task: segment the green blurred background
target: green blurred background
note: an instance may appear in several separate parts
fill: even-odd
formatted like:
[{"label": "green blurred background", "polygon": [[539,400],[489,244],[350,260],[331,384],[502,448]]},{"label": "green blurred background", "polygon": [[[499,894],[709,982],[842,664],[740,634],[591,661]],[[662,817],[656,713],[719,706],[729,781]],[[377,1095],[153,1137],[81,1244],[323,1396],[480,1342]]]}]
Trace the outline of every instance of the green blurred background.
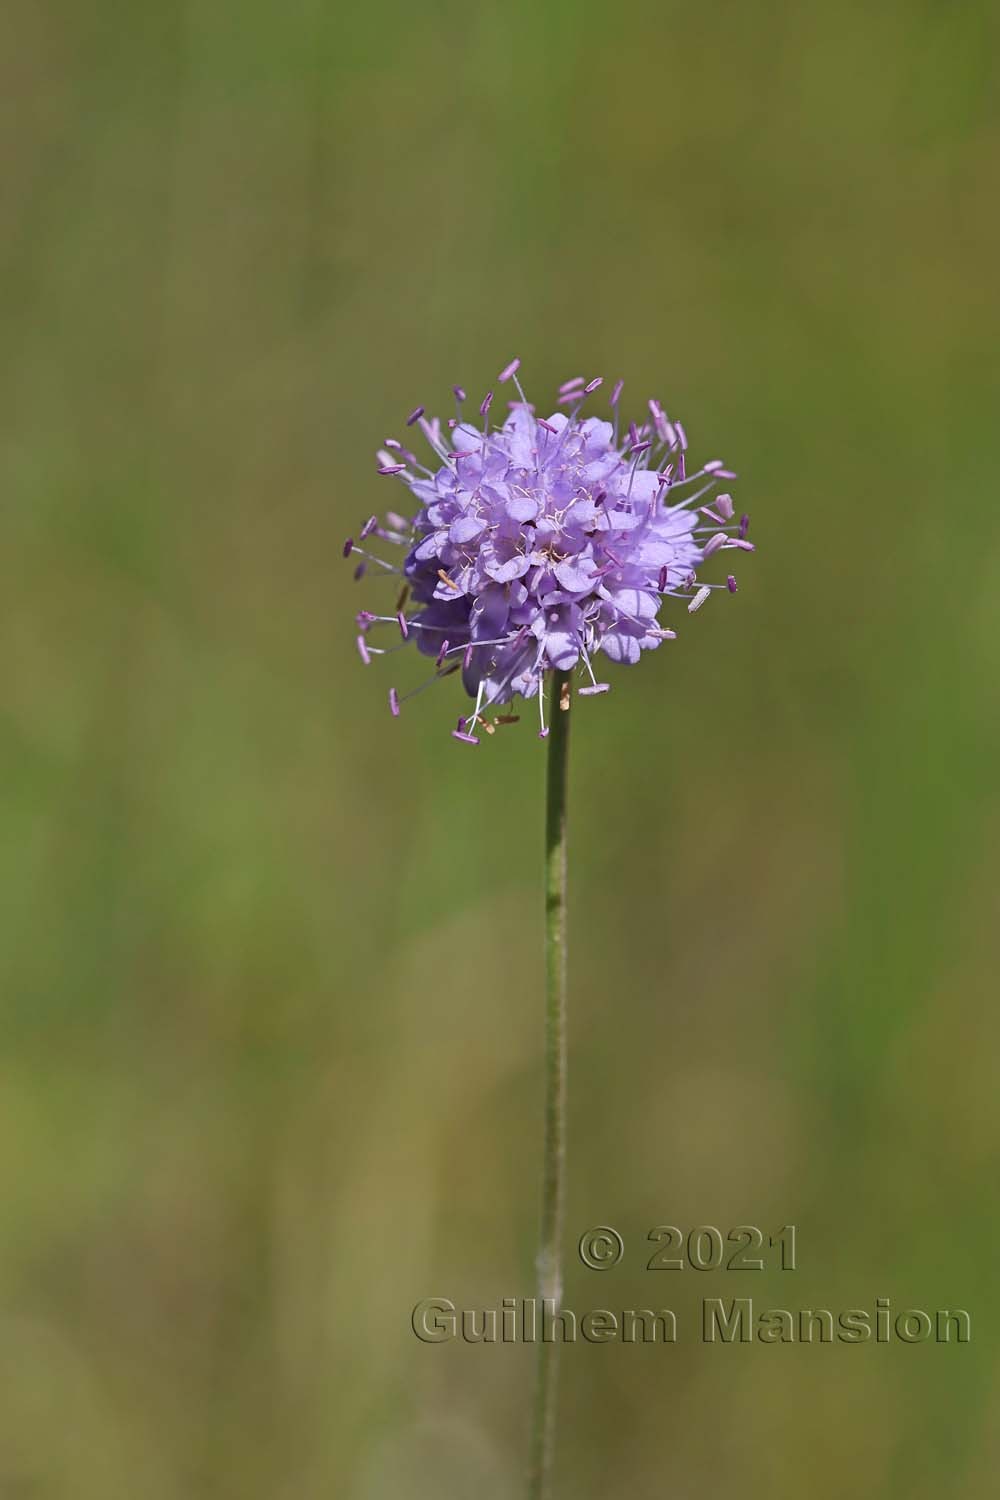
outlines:
[{"label": "green blurred background", "polygon": [[[984,3],[602,5],[225,0],[12,0],[0,60],[3,603],[0,1362],[0,1494],[7,1500],[297,1500],[518,1495],[533,1351],[416,1342],[409,1309],[432,1294],[475,1308],[530,1293],[539,1181],[542,747],[525,725],[469,753],[446,735],[460,703],[450,682],[389,720],[384,692],[420,679],[417,660],[360,668],[351,615],[374,596],[339,558],[342,536],[387,498],[371,455],[417,400],[441,410],[455,379],[480,393],[515,352],[539,401],[571,374],[625,375],[634,411],[652,393],[686,422],[696,455],[731,460],[760,551],[740,567],[741,594],[677,621],[681,637],[575,713],[572,782],[571,1176],[565,1302],[573,1308],[673,1305],[683,1326],[676,1348],[575,1345],[563,1358],[558,1496],[979,1497],[992,1492],[997,1462],[997,1006],[998,527],[994,453],[999,380],[997,10]],[[969,1346],[702,1347],[693,1330],[700,1297],[750,1295],[763,1305],[968,1307]],[[645,1272],[652,1224],[798,1224],[800,1271],[756,1277]],[[595,1222],[619,1227],[626,1260],[602,1277],[574,1259],[575,1238]]]}]

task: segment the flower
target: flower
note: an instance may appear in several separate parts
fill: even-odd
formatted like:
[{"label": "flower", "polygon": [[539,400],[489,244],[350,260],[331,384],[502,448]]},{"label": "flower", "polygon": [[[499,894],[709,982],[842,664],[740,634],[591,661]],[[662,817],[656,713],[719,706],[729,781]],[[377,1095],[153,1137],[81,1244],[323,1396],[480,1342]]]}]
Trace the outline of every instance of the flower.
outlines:
[{"label": "flower", "polygon": [[[357,647],[364,663],[387,650],[368,641],[372,625],[389,624],[406,643],[434,660],[435,674],[413,692],[461,668],[464,687],[475,703],[471,716],[459,720],[453,736],[478,745],[477,728],[492,732],[515,715],[488,716],[516,696],[539,701],[540,737],[544,738],[546,672],[580,666],[585,679],[580,695],[604,693],[610,686],[595,677],[594,660],[600,652],[613,662],[633,664],[676,632],[657,623],[663,599],[683,599],[693,614],[716,589],[737,592],[732,573],[725,583],[699,583],[696,569],[717,550],[755,550],[747,538],[748,516],[735,523],[732,497],[715,489],[736,475],[716,459],[688,473],[686,433],[653,399],[645,421],[619,433],[620,380],[610,394],[611,421],[582,413],[603,381],[575,378],[561,386],[556,404],[564,409],[542,419],[523,394],[514,360],[498,375],[499,384],[512,380],[518,394],[501,426],[491,426],[492,391],[480,403],[478,423],[463,416],[466,392],[455,386],[456,414],[445,427],[418,405],[406,425],[419,427],[431,450],[433,467],[427,467],[395,438],[378,453],[378,473],[406,485],[420,506],[412,521],[391,510],[381,524],[374,515],[344,547],[345,556],[360,555],[357,578],[373,567],[402,579],[402,588],[392,613],[359,613]],[[363,547],[370,536],[407,549],[401,568]],[[403,700],[393,687],[388,700],[395,717]]]}]

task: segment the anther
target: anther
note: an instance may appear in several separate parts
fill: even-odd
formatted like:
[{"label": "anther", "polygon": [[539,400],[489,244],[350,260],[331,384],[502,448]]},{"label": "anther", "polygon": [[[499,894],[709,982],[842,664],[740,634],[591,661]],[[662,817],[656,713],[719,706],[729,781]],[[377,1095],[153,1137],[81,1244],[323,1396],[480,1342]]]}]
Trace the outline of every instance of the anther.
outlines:
[{"label": "anther", "polygon": [[412,426],[425,414],[425,406],[419,405],[410,413],[406,420],[406,426]]}]

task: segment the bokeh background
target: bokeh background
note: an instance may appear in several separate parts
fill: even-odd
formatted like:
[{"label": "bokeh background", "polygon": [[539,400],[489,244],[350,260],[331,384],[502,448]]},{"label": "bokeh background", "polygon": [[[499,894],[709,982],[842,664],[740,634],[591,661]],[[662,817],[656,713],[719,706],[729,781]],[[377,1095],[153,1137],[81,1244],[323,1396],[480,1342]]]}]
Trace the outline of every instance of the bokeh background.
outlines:
[{"label": "bokeh background", "polygon": [[[445,408],[453,380],[481,393],[514,352],[539,402],[571,374],[624,375],[634,408],[655,393],[686,423],[696,454],[732,461],[760,551],[739,568],[741,592],[677,623],[681,637],[575,713],[572,779],[571,1175],[566,1303],[573,1308],[673,1305],[682,1325],[676,1348],[576,1345],[563,1359],[558,1496],[985,1497],[997,1467],[998,815],[1000,560],[995,452],[1000,322],[996,7],[932,0],[704,5],[286,0],[11,0],[0,59],[2,770],[3,1047],[0,1086],[0,1495],[15,1500],[315,1500],[518,1495],[533,1351],[416,1342],[409,1309],[431,1294],[477,1308],[531,1292],[540,1133],[542,747],[524,725],[469,753],[447,737],[460,703],[450,682],[389,720],[384,693],[419,680],[417,660],[360,668],[351,615],[379,592],[353,586],[339,544],[387,496],[372,451],[417,401]],[[970,1346],[703,1347],[694,1314],[702,1295],[751,1295],[761,1305],[968,1307]],[[646,1273],[648,1228],[662,1223],[798,1225],[800,1270],[754,1276]],[[621,1230],[626,1260],[602,1276],[575,1261],[576,1236],[595,1222]]]}]

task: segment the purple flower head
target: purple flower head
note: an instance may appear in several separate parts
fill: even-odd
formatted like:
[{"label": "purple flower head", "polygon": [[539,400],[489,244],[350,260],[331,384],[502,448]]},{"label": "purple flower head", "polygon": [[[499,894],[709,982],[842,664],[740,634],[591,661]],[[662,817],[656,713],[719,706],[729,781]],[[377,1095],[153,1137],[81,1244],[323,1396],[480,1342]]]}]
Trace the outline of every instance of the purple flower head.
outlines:
[{"label": "purple flower head", "polygon": [[[717,487],[736,476],[718,459],[688,471],[685,428],[652,400],[649,420],[619,433],[620,382],[612,392],[612,422],[583,412],[601,380],[567,382],[557,399],[566,409],[541,419],[523,394],[514,360],[500,373],[500,383],[512,380],[519,396],[500,425],[491,422],[491,395],[478,408],[478,421],[462,417],[463,390],[456,386],[457,416],[448,427],[416,408],[407,421],[418,426],[432,453],[427,467],[392,439],[378,455],[378,473],[408,487],[419,507],[411,521],[392,510],[381,525],[368,521],[358,534],[406,549],[399,566],[350,541],[344,554],[358,553],[385,577],[397,576],[398,597],[379,616],[363,612],[358,645],[362,660],[413,644],[434,662],[435,672],[422,686],[458,671],[475,708],[452,734],[468,744],[516,716],[492,712],[517,696],[538,699],[541,734],[545,731],[545,685],[548,669],[580,669],[585,694],[600,694],[608,688],[595,677],[595,657],[630,665],[675,634],[657,622],[664,599],[683,599],[692,614],[716,591],[735,592],[735,581],[702,583],[696,570],[718,550],[754,550],[746,538],[748,517],[735,524],[732,498]],[[392,631],[396,644],[382,648],[365,639],[375,623]],[[389,697],[394,716],[405,697],[392,690]]]}]

